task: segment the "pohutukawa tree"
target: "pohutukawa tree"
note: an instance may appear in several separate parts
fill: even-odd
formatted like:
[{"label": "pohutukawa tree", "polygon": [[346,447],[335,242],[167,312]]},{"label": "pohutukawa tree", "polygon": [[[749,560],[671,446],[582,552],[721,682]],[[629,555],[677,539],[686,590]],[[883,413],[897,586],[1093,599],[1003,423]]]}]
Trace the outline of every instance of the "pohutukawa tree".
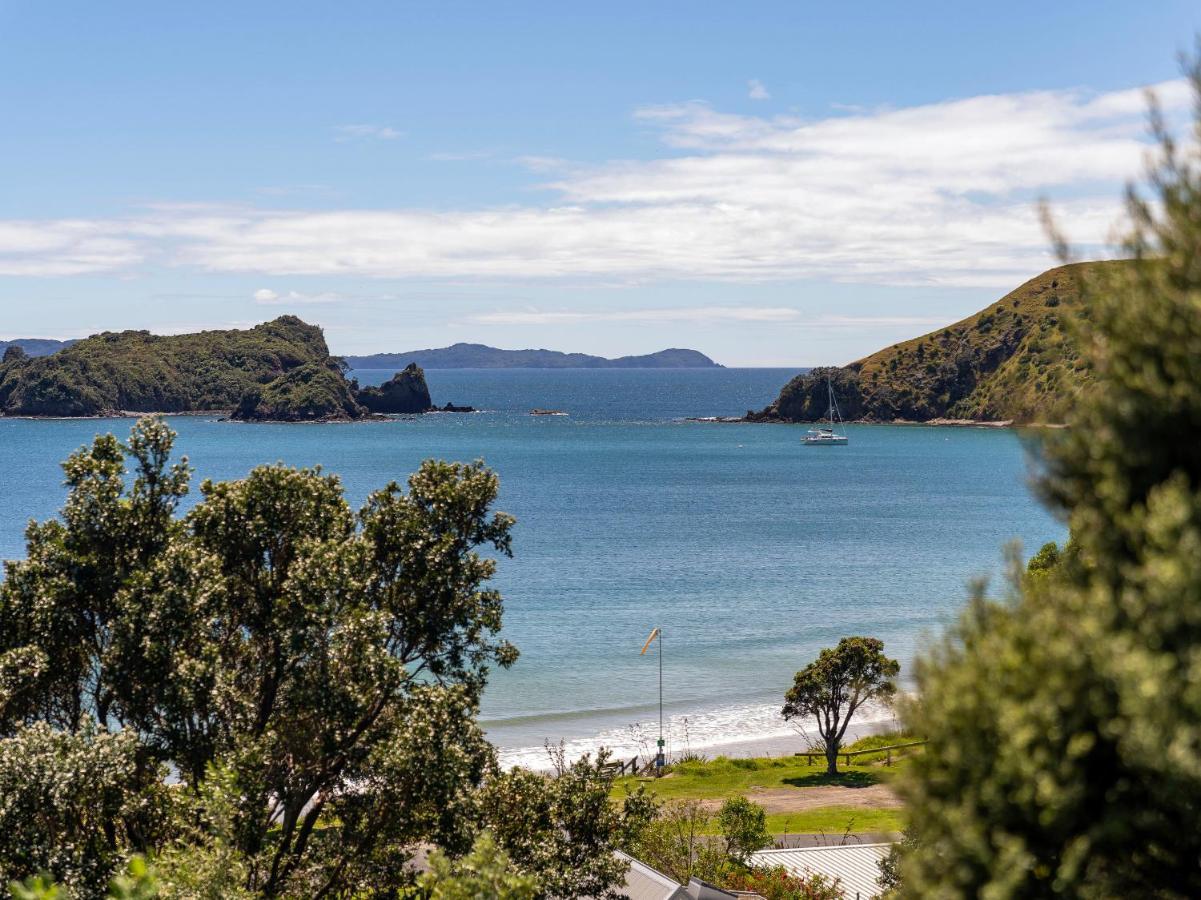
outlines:
[{"label": "pohutukawa tree", "polygon": [[900,669],[899,664],[883,654],[883,641],[866,637],[848,637],[841,640],[836,648],[823,649],[816,660],[795,674],[793,686],[787,691],[782,712],[785,720],[815,717],[819,735],[827,762],[827,774],[837,775],[837,756],[848,726],[856,712],[867,702],[890,700],[896,691],[895,679]]},{"label": "pohutukawa tree", "polygon": [[[403,880],[408,847],[430,840],[455,851],[469,849],[478,818],[474,792],[495,760],[474,718],[490,667],[511,665],[518,653],[500,638],[502,597],[487,586],[496,564],[479,549],[509,554],[511,517],[489,511],[497,493],[497,477],[482,466],[425,462],[404,490],[394,483],[373,494],[357,513],[348,506],[338,479],[315,470],[265,465],[241,481],[202,485],[200,501],[182,518],[176,515],[191,475],[186,462],[170,464],[173,435],[161,420],[138,422],[127,446],[108,435],[74,454],[65,465],[69,495],[61,519],[29,526],[26,560],[9,564],[0,594],[0,755],[16,771],[17,757],[47,726],[88,740],[95,731],[128,734],[136,749],[121,760],[123,776],[109,791],[160,780],[163,765],[172,765],[189,788],[197,789],[214,761],[234,772],[239,799],[232,828],[234,845],[246,861],[247,888],[259,896],[342,896]],[[149,842],[140,804],[123,795],[104,800],[114,812],[85,838],[103,864],[69,887],[87,897],[102,889],[106,866]],[[19,826],[29,842],[32,823],[55,821],[45,810],[0,807],[0,833]],[[0,858],[0,883],[28,875],[20,858]],[[64,835],[47,832],[41,839],[50,847]]]}]

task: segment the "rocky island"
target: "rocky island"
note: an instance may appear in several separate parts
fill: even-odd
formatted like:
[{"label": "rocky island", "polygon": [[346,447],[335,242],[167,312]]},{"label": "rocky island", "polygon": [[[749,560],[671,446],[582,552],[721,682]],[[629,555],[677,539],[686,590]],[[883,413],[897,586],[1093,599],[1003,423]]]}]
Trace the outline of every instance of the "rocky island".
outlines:
[{"label": "rocky island", "polygon": [[413,364],[381,386],[363,388],[346,377],[346,363],[330,354],[321,329],[290,315],[248,329],[213,331],[161,337],[145,331],[106,332],[62,347],[51,355],[32,357],[20,346],[8,346],[0,363],[0,413],[6,416],[79,417],[159,412],[167,413],[216,412],[244,421],[350,421],[385,414],[426,412],[434,409],[422,369]]},{"label": "rocky island", "polygon": [[749,412],[743,422],[812,422],[824,417],[827,410],[827,379],[831,382],[843,417],[848,421],[881,422],[1049,424],[1062,422],[1069,406],[1089,381],[1091,373],[1080,358],[1071,322],[1074,317],[1088,315],[1081,302],[1081,281],[1125,262],[1081,263],[1058,267],[1037,276],[977,314],[939,330],[884,349],[844,367],[818,367],[792,379],[768,408]]}]

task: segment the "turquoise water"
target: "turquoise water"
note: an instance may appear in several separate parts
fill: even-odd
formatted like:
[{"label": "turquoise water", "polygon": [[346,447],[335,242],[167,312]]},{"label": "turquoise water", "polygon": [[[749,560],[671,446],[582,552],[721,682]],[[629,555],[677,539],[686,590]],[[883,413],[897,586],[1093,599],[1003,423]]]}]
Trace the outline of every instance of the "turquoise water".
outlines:
[{"label": "turquoise water", "polygon": [[[435,403],[474,404],[483,413],[431,415],[385,423],[322,425],[238,425],[200,416],[170,419],[200,477],[233,478],[264,462],[318,465],[341,475],[353,503],[390,479],[403,479],[424,458],[483,459],[501,474],[501,508],[516,515],[515,559],[502,561],[498,581],[506,597],[506,634],[523,652],[514,670],[494,676],[482,712],[490,734],[509,760],[540,760],[542,740],[565,738],[575,750],[601,743],[636,749],[657,716],[657,661],[638,652],[653,625],[664,628],[665,708],[675,746],[714,747],[729,741],[789,733],[776,714],[791,675],[820,649],[849,634],[877,635],[906,668],[920,646],[962,606],[969,578],[999,572],[1003,544],[1017,538],[1030,549],[1065,532],[1030,496],[1024,450],[1016,434],[1003,430],[850,425],[849,447],[804,448],[801,427],[689,423],[685,416],[733,415],[769,402],[792,370],[694,370],[428,371]],[[100,431],[127,432],[128,421],[0,421],[0,557],[20,557],[24,522],[53,515],[63,499],[58,461]],[[569,417],[529,417],[534,406],[567,409]],[[363,382],[379,381],[390,373],[357,372]]]}]

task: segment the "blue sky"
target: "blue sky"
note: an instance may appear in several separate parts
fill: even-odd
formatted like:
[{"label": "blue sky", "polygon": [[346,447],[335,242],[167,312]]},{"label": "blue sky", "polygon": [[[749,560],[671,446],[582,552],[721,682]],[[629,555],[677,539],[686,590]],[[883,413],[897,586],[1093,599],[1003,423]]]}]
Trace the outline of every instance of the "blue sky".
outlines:
[{"label": "blue sky", "polygon": [[473,340],[508,347],[540,346],[613,355],[689,345],[733,366],[839,363],[972,312],[1051,264],[1033,202],[1049,196],[1066,230],[1091,254],[1105,253],[1122,180],[1139,173],[1143,85],[1155,85],[1174,117],[1188,107],[1176,59],[1201,25],[1197,3],[603,3],[29,3],[0,1],[0,163],[8,176],[0,193],[0,336],[82,336],[101,329],[144,328],[163,332],[246,325],[290,311],[324,326],[335,352],[399,350]]}]

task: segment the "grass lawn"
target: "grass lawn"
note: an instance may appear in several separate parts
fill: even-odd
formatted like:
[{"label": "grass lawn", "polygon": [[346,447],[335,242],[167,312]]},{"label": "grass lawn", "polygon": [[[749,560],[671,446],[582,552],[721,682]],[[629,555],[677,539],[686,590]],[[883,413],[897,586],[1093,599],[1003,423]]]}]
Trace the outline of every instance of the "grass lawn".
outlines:
[{"label": "grass lawn", "polygon": [[737,759],[719,757],[710,761],[678,764],[665,777],[641,779],[626,777],[615,781],[614,789],[620,797],[626,786],[633,788],[642,783],[662,800],[722,799],[738,795],[749,795],[756,789],[799,788],[825,786],[861,787],[886,782],[894,777],[899,766],[853,765],[849,768],[840,764],[838,776],[826,775],[824,760],[811,766],[804,757]]},{"label": "grass lawn", "polygon": [[[919,747],[892,755],[893,766],[884,765],[884,754],[856,757],[850,767],[839,761],[839,775],[826,775],[824,758],[815,757],[812,765],[805,756],[734,759],[723,757],[674,764],[667,775],[659,779],[626,777],[615,781],[614,797],[624,796],[626,790],[642,785],[664,802],[695,800],[720,800],[742,795],[754,801],[756,793],[764,791],[804,791],[809,788],[830,787],[858,788],[891,782],[905,763],[904,753],[921,752]],[[792,812],[768,813],[768,829],[775,834],[788,833],[894,831],[902,829],[904,811],[891,808],[867,808],[848,805],[830,805]],[[894,734],[869,736],[843,748],[850,752],[912,741],[912,735]]]},{"label": "grass lawn", "polygon": [[800,812],[769,815],[767,819],[767,830],[774,835],[793,833],[824,833],[835,836],[845,833],[880,832],[898,832],[904,829],[904,809],[867,809],[844,806],[830,806]]}]

